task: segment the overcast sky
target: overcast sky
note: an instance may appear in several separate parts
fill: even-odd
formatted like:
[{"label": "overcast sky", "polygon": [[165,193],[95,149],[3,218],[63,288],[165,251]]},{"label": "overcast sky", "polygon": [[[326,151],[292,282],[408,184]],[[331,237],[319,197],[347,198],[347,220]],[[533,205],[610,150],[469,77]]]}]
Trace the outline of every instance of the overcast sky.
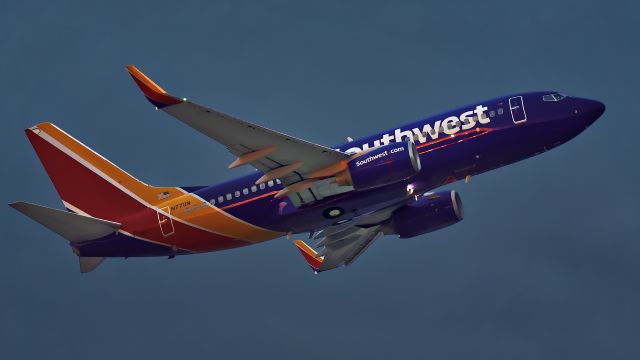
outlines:
[{"label": "overcast sky", "polygon": [[2,175],[1,200],[6,203],[19,199],[62,208],[56,193],[22,130],[44,120],[53,122],[143,181],[157,185],[206,185],[251,171],[226,169],[233,157],[221,146],[149,105],[124,70],[124,64],[136,64],[168,91],[262,125],[329,146],[462,105],[515,92],[550,89],[603,101],[608,109],[602,118],[578,138],[541,156],[473,178],[470,184],[451,184],[463,197],[466,219],[450,228],[406,241],[384,236],[352,266],[314,276],[289,240],[281,239],[242,249],[168,259],[110,259],[93,273],[79,275],[77,260],[65,241],[7,206],[1,211],[0,312],[0,358],[163,359],[167,358],[444,359],[630,359],[640,357],[640,249],[637,224],[640,215],[638,121],[640,5],[632,1],[388,1],[253,1],[157,1],[143,3],[131,2],[0,1],[0,100]]}]

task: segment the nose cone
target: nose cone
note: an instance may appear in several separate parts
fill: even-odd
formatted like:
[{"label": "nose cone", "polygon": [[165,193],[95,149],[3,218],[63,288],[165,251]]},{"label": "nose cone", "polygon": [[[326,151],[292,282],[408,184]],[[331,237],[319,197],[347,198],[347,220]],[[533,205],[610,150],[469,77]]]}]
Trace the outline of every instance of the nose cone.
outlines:
[{"label": "nose cone", "polygon": [[594,122],[605,112],[605,105],[601,102],[595,100],[585,99],[580,99],[577,110],[579,115],[585,122],[587,126],[591,125]]}]

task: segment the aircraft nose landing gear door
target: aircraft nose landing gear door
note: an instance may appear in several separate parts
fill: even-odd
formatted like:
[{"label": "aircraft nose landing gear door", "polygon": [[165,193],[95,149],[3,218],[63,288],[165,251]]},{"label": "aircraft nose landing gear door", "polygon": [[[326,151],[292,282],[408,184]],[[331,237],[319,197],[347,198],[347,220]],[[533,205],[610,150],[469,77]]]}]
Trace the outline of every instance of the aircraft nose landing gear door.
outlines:
[{"label": "aircraft nose landing gear door", "polygon": [[175,231],[172,219],[169,215],[168,217],[167,214],[170,214],[170,207],[166,207],[161,209],[163,212],[158,211],[157,213],[160,229],[164,237],[167,237],[174,234]]},{"label": "aircraft nose landing gear door", "polygon": [[525,111],[522,96],[517,96],[509,99],[509,104],[512,117],[514,123],[516,124],[524,122],[527,120],[526,112]]}]

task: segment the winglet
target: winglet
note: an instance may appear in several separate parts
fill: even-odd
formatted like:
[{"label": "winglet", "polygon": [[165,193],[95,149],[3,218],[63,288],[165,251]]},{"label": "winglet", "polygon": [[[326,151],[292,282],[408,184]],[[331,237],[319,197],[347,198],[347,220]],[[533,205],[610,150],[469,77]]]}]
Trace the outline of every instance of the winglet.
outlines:
[{"label": "winglet", "polygon": [[163,89],[144,74],[133,65],[126,65],[127,70],[137,85],[149,101],[158,108],[162,108],[183,102],[184,101],[169,94]]},{"label": "winglet", "polygon": [[323,257],[317,257],[317,252],[315,251],[304,242],[301,240],[295,240],[295,244],[310,267],[317,273],[321,272],[320,267],[323,261]]}]

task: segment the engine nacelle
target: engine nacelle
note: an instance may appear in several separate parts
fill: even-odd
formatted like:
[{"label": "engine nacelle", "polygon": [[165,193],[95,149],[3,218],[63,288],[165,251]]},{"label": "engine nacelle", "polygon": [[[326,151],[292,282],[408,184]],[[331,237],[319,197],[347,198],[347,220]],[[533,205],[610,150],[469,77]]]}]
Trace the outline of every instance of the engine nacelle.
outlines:
[{"label": "engine nacelle", "polygon": [[426,194],[413,203],[404,206],[394,211],[391,218],[387,222],[384,227],[384,234],[396,234],[403,238],[409,238],[431,232],[459,222],[464,216],[462,203],[458,193],[452,190],[428,194]]},{"label": "engine nacelle", "polygon": [[406,142],[402,143],[393,143],[375,148],[361,155],[355,157],[349,161],[347,169],[336,175],[336,180],[338,184],[343,185],[353,186],[355,190],[365,190],[380,187],[401,181],[410,178],[419,172],[421,168],[419,156],[415,146],[412,142]]}]

